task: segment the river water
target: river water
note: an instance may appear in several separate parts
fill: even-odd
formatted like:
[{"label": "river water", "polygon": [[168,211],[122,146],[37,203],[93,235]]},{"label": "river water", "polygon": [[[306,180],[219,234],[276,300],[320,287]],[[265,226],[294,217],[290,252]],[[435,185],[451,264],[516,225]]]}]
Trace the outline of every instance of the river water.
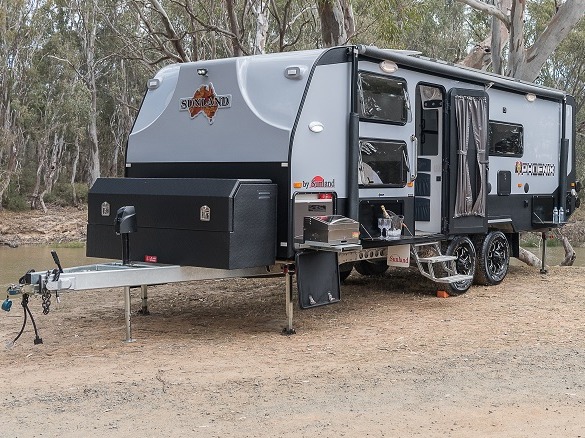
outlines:
[{"label": "river water", "polygon": [[[44,271],[56,268],[50,252],[53,248],[49,246],[23,246],[15,248],[11,248],[4,246],[0,246],[0,294],[9,285],[13,283],[17,283],[19,278],[31,269],[38,271]],[[85,256],[85,247],[71,248],[56,248],[63,268],[103,262],[108,260],[93,258],[89,258]],[[558,264],[564,257],[564,252],[562,247],[558,246],[551,246],[547,248],[547,264],[552,265]],[[575,266],[585,266],[585,248],[575,248],[577,255]],[[540,257],[542,251],[538,248],[528,248],[533,252]],[[512,259],[512,264],[521,263],[517,259]]]},{"label": "river water", "polygon": [[51,270],[56,267],[51,255],[52,248],[56,250],[63,268],[103,262],[108,260],[93,258],[89,258],[85,256],[85,247],[68,248],[70,247],[56,248],[48,246],[22,246],[15,248],[10,248],[6,246],[0,246],[0,294],[9,285],[13,283],[18,283],[19,278],[25,274],[28,270],[42,271]]}]

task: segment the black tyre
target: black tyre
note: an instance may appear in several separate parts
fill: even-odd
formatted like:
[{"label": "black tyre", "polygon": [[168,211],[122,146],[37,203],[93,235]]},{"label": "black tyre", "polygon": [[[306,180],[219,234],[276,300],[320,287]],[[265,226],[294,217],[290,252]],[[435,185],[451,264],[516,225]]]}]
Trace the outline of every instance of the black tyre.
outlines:
[{"label": "black tyre", "polygon": [[500,231],[493,231],[476,241],[476,246],[478,254],[475,278],[475,283],[483,285],[495,285],[500,283],[505,277],[508,271],[510,259],[510,250],[508,241],[504,233]]},{"label": "black tyre", "polygon": [[357,272],[365,276],[380,276],[384,274],[388,270],[388,266],[385,260],[379,260],[373,261],[364,260],[356,262],[354,266]]},{"label": "black tyre", "polygon": [[351,273],[353,269],[353,263],[342,263],[339,267],[339,277],[341,282],[343,282],[348,278]]},{"label": "black tyre", "polygon": [[[467,236],[458,236],[450,242],[446,250],[446,255],[452,255],[457,256],[457,260],[455,261],[456,273],[459,274],[474,276],[476,269],[476,251],[473,243]],[[465,293],[471,286],[473,282],[473,278],[468,280],[447,284],[446,285],[447,292],[451,295],[459,295]]]}]

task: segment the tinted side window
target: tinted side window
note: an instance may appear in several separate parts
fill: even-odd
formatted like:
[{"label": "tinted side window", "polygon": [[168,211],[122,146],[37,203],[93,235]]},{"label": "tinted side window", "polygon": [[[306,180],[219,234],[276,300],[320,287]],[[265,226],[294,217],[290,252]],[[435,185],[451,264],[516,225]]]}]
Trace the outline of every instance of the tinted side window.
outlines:
[{"label": "tinted side window", "polygon": [[364,72],[360,72],[359,77],[360,118],[371,120],[400,124],[405,124],[408,120],[408,102],[406,85],[406,81],[398,79]]},{"label": "tinted side window", "polygon": [[359,181],[360,185],[380,185],[398,187],[405,187],[407,180],[407,174],[408,168],[406,143],[402,142],[375,140],[369,140],[361,139],[360,146]]},{"label": "tinted side window", "polygon": [[489,135],[489,154],[499,156],[510,156],[521,157],[523,154],[523,127],[520,125],[491,121],[490,120],[489,125],[490,130]]}]

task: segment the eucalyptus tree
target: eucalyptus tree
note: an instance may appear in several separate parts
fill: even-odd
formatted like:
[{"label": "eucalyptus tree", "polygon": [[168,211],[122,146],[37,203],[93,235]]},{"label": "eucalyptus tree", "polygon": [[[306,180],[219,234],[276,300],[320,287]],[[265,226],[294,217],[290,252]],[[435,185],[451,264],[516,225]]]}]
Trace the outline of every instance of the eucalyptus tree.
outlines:
[{"label": "eucalyptus tree", "polygon": [[174,62],[183,62],[263,53],[318,46],[317,27],[318,20],[316,3],[312,0],[130,0],[121,3],[123,8],[135,17],[124,26],[113,28],[125,48],[123,56],[129,60],[136,60],[149,66],[159,66]]},{"label": "eucalyptus tree", "polygon": [[355,20],[351,0],[318,0],[316,1],[320,19],[323,44],[326,47],[336,46],[346,44],[355,33]]},{"label": "eucalyptus tree", "polygon": [[419,51],[425,56],[455,62],[459,61],[464,55],[473,38],[467,23],[468,15],[464,6],[460,4],[451,2],[438,2],[434,0],[385,0],[377,2],[369,2],[361,0],[353,0],[353,7],[356,18],[356,32],[352,41],[367,44],[388,48]]},{"label": "eucalyptus tree", "polygon": [[[475,9],[490,15],[505,26],[509,35],[507,43],[507,59],[505,75],[532,82],[537,78],[541,69],[547,60],[585,15],[585,0],[567,0],[563,2],[556,0],[511,0],[509,12],[505,1],[494,4],[490,1],[474,0],[457,0],[470,6]],[[548,5],[554,5],[554,11],[547,21],[543,30],[531,38],[527,38],[526,24],[531,14]],[[498,51],[493,56],[500,56],[502,52]]]},{"label": "eucalyptus tree", "polygon": [[36,154],[27,161],[37,164],[34,172],[36,176],[34,186],[31,191],[30,202],[31,208],[41,208],[46,212],[45,196],[51,192],[61,173],[72,172],[74,181],[76,174],[76,163],[70,169],[65,159],[68,148],[73,144],[79,146],[79,138],[89,121],[86,110],[90,105],[90,99],[83,82],[78,80],[78,73],[61,59],[79,52],[78,41],[69,24],[69,13],[48,0],[39,11],[39,19],[37,25],[44,30],[45,38],[37,56],[30,65],[30,78],[26,100],[26,104],[32,116],[28,122]]},{"label": "eucalyptus tree", "polygon": [[36,24],[39,9],[44,2],[27,0],[0,0],[0,210],[6,192],[14,176],[19,172],[22,158],[28,141],[28,134],[26,122],[28,110],[24,102],[28,90],[29,68],[42,45],[43,33]]}]

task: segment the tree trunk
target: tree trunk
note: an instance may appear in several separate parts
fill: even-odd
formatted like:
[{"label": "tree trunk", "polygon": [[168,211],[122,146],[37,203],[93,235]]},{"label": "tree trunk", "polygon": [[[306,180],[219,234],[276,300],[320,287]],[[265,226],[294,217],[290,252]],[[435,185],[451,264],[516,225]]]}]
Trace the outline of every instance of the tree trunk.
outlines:
[{"label": "tree trunk", "polygon": [[80,135],[76,134],[75,139],[75,155],[72,166],[70,183],[72,188],[72,200],[74,205],[78,204],[77,194],[76,193],[75,182],[77,174],[78,162],[79,164],[80,151],[79,136]]},{"label": "tree trunk", "polygon": [[97,104],[97,90],[94,76],[91,72],[90,76],[92,77],[90,83],[91,103],[89,111],[89,124],[88,131],[90,142],[89,167],[89,185],[91,186],[101,175],[99,152],[99,143],[97,131],[97,119],[98,115]]},{"label": "tree trunk", "polygon": [[234,57],[239,57],[243,55],[243,52],[241,48],[240,43],[238,39],[240,32],[237,18],[234,6],[235,0],[225,0],[228,17],[230,31],[234,36],[230,38],[232,47],[232,53]]},{"label": "tree trunk", "polygon": [[[498,17],[492,15],[491,24],[491,52],[492,72],[499,74],[503,74],[503,61],[502,52],[504,47],[509,39],[509,33],[508,29]],[[496,7],[505,14],[511,9],[512,0],[496,0]]]},{"label": "tree trunk", "polygon": [[542,67],[562,41],[567,37],[570,32],[585,15],[585,0],[567,0],[558,9],[556,13],[549,22],[546,28],[530,48],[525,50],[525,62],[519,65],[513,77],[520,79],[533,82],[538,76]]},{"label": "tree trunk", "polygon": [[54,135],[54,139],[51,150],[51,155],[48,166],[43,176],[44,182],[44,188],[39,197],[39,201],[44,212],[47,213],[47,209],[44,201],[44,197],[51,192],[59,176],[61,168],[59,164],[61,160],[64,146],[64,140],[63,133],[59,136],[56,132]]},{"label": "tree trunk", "polygon": [[317,7],[321,23],[321,34],[323,39],[323,43],[325,47],[337,46],[346,44],[355,32],[355,23],[352,6],[350,0],[317,0]]},{"label": "tree trunk", "polygon": [[32,209],[38,209],[41,204],[40,199],[41,183],[43,174],[45,171],[45,164],[47,160],[48,139],[48,135],[46,132],[38,143],[37,146],[37,165],[35,185],[31,194],[30,207]]},{"label": "tree trunk", "polygon": [[90,186],[101,176],[99,146],[97,123],[98,114],[97,101],[97,93],[95,55],[95,46],[97,27],[95,20],[95,15],[96,11],[92,11],[90,15],[92,15],[91,20],[92,22],[86,36],[87,42],[85,49],[86,51],[85,55],[87,60],[88,72],[87,84],[91,97],[89,112],[89,124],[88,131],[90,142],[89,167],[89,180],[88,182]]},{"label": "tree trunk", "polygon": [[253,54],[263,54],[265,53],[269,27],[268,13],[268,1],[257,0],[250,6],[256,18],[256,28],[253,51]]},{"label": "tree trunk", "polygon": [[524,22],[525,0],[513,0],[511,8],[511,22],[509,46],[508,68],[507,75],[517,78],[519,73],[526,62],[525,44],[524,37]]}]

